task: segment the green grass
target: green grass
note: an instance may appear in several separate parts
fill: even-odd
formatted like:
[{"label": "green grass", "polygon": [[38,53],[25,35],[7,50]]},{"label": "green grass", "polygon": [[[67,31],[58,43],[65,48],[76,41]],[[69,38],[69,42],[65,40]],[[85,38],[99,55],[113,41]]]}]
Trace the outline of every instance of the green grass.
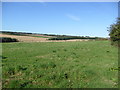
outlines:
[{"label": "green grass", "polygon": [[110,45],[110,42],[106,41],[89,41],[87,42],[54,42],[24,43],[19,42],[17,43],[3,43],[2,66],[3,84],[3,88],[115,88],[119,85],[117,85],[118,71],[114,70],[111,70],[111,68],[117,68],[118,66],[118,59],[117,48]]}]

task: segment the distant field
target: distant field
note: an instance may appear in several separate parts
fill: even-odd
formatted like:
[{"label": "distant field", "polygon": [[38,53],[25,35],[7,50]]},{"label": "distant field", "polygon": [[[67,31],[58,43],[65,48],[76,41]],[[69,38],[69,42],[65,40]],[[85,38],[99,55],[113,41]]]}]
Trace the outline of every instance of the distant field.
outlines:
[{"label": "distant field", "polygon": [[8,37],[17,39],[21,42],[62,42],[71,41],[69,42],[74,41],[88,41],[88,39],[82,40],[83,39],[79,39],[65,40],[47,40],[53,36],[49,36],[45,37],[47,36],[43,36],[35,35],[37,36],[33,35],[29,36],[30,35],[23,36],[25,35],[19,36],[21,35],[14,35],[4,34],[0,34],[0,37]]},{"label": "distant field", "polygon": [[14,35],[0,34],[0,37],[9,37],[18,39],[20,42],[43,42],[47,40],[47,38],[41,37],[37,38],[39,37],[26,36],[22,36]]},{"label": "distant field", "polygon": [[117,70],[113,70],[110,68],[117,68],[118,66],[118,58],[117,48],[112,46],[111,46],[109,41],[90,41],[86,42],[82,41],[84,42],[37,42],[29,43],[25,42],[11,43],[2,43],[2,50],[3,48],[2,57],[2,66],[3,84],[3,88],[116,88],[117,86],[118,72]]}]

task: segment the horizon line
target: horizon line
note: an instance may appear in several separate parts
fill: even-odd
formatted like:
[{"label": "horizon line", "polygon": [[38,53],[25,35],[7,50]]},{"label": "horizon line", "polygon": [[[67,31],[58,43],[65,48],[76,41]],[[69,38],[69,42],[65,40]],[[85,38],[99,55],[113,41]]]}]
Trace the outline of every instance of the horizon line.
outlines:
[{"label": "horizon line", "polygon": [[[7,30],[9,31],[5,30],[0,30],[1,33],[2,31],[9,32],[16,32],[27,33],[38,34],[42,34],[55,35],[60,35],[73,36],[82,36],[82,35],[78,35],[66,34],[61,34],[49,33],[45,33],[35,32],[23,31],[11,31]],[[83,35],[85,37],[85,36],[94,37],[100,37],[109,38],[111,36],[107,35],[109,36],[95,36]]]}]

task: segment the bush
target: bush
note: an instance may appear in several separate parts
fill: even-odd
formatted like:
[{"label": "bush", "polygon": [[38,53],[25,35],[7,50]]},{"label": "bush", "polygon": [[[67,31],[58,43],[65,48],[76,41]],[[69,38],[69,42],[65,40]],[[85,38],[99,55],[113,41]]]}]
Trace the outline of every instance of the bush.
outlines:
[{"label": "bush", "polygon": [[13,38],[5,37],[0,37],[0,42],[18,42],[18,40]]},{"label": "bush", "polygon": [[116,23],[111,25],[108,31],[111,32],[109,34],[111,42],[112,45],[119,46],[120,48],[120,18],[118,18]]}]

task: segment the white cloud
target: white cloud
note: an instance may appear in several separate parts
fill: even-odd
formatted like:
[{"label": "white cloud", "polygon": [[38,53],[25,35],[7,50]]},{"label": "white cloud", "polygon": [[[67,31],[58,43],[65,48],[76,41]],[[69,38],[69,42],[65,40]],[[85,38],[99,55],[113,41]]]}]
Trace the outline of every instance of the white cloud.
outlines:
[{"label": "white cloud", "polygon": [[80,18],[74,15],[70,14],[66,14],[67,17],[75,21],[80,21]]}]

